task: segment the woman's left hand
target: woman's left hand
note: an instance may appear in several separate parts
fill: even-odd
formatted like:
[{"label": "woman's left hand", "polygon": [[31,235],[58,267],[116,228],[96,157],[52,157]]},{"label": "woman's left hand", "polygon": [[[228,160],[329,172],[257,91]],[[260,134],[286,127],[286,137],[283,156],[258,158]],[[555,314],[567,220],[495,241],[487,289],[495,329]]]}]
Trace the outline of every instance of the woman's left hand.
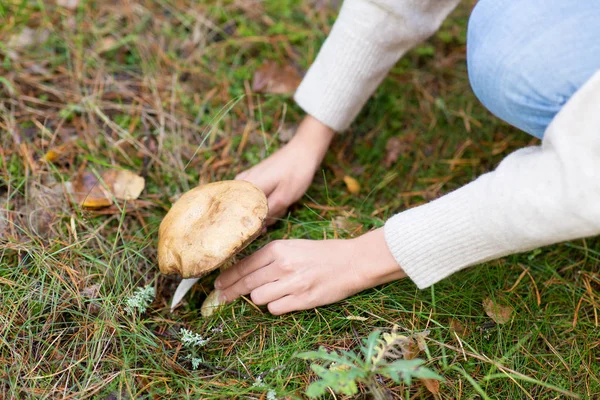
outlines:
[{"label": "woman's left hand", "polygon": [[406,276],[391,254],[384,239],[383,229],[381,228],[354,239],[313,241],[309,240],[281,240],[272,242],[222,273],[215,282],[215,288],[221,292],[220,303],[230,302],[243,295],[250,294],[253,302],[258,305],[268,305],[268,311],[277,316],[291,311],[308,309],[336,302],[368,288],[402,278]]}]

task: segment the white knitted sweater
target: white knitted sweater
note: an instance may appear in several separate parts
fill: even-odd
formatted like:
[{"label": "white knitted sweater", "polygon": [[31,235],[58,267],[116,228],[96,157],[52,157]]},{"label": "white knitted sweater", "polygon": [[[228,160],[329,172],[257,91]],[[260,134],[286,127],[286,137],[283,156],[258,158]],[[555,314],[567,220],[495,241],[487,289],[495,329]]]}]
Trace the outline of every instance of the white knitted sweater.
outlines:
[{"label": "white knitted sweater", "polygon": [[[547,129],[542,145],[518,150],[504,159],[495,171],[487,173],[471,183],[432,202],[395,215],[385,224],[385,235],[388,246],[398,263],[419,288],[424,288],[465,267],[504,256],[567,240],[600,234],[600,70],[572,97]],[[307,113],[338,131],[346,129],[390,69],[405,52],[434,33],[460,0],[346,0],[331,32],[295,95],[295,100]]]}]

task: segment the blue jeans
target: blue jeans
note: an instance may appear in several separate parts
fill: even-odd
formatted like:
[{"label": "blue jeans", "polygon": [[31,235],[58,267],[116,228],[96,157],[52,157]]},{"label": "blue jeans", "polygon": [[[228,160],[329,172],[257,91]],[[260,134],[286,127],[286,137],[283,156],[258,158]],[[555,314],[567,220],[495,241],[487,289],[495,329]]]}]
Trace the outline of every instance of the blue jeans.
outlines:
[{"label": "blue jeans", "polygon": [[480,0],[474,9],[469,22],[467,44],[467,61],[470,81],[474,92],[481,102],[495,115],[514,126],[538,138],[542,138],[547,126],[566,102],[600,67],[600,0]]}]

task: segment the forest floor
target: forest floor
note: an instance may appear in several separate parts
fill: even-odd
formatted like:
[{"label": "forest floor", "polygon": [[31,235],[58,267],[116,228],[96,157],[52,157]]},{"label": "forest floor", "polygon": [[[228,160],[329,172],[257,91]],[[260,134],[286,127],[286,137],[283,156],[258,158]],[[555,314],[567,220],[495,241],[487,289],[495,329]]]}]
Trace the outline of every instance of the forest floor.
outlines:
[{"label": "forest floor", "polygon": [[[389,332],[395,324],[405,336],[428,331],[421,359],[446,380],[435,389],[416,381],[409,386],[382,379],[380,383],[389,398],[514,399],[600,398],[599,239],[579,240],[497,260],[458,273],[428,289],[419,291],[408,279],[371,289],[333,305],[276,317],[243,298],[208,318],[200,317],[200,307],[216,275],[205,276],[172,314],[168,306],[179,278],[161,275],[156,264],[157,228],[173,201],[197,184],[233,178],[236,173],[261,160],[289,141],[302,114],[289,93],[315,57],[334,20],[340,2],[319,0],[235,1],[152,0],[128,1],[60,0],[56,2],[9,0],[0,2],[0,399],[38,398],[266,398],[298,398],[316,377],[308,362],[294,355],[319,348],[354,351],[373,329]],[[379,226],[394,213],[422,204],[467,183],[495,166],[514,149],[538,142],[498,120],[482,107],[470,90],[465,63],[465,39],[471,1],[459,6],[435,36],[406,55],[394,68],[349,130],[337,136],[308,193],[248,251],[280,238],[349,238]],[[95,209],[83,207],[68,194],[66,182],[80,186],[109,169],[128,170],[144,177],[145,187],[139,198]],[[210,339],[197,356],[203,360],[194,368],[180,334],[184,328]],[[155,297],[144,312],[128,313],[127,302],[141,286],[155,289]],[[343,179],[349,175],[361,185],[349,189]]]}]

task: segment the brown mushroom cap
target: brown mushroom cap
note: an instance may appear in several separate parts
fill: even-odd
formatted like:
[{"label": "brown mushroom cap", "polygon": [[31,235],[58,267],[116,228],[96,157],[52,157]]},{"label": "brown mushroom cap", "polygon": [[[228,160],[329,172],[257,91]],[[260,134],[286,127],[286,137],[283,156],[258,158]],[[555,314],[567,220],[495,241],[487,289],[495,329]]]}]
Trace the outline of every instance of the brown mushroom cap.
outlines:
[{"label": "brown mushroom cap", "polygon": [[180,274],[183,278],[200,277],[225,264],[259,235],[263,227],[268,211],[267,199],[261,189],[246,181],[221,181],[200,186],[186,193],[174,204],[161,223],[159,230],[158,259],[160,271],[166,274]]}]

